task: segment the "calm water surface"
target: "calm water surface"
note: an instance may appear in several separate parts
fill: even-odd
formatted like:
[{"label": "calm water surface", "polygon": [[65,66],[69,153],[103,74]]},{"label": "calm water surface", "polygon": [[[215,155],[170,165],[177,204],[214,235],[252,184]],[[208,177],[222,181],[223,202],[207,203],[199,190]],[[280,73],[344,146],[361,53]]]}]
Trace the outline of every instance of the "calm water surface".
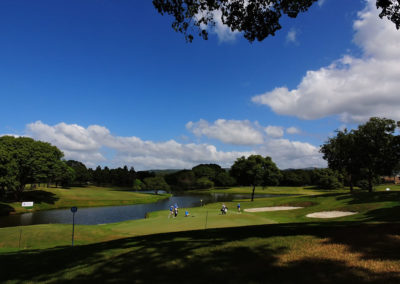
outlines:
[{"label": "calm water surface", "polygon": [[[179,208],[195,207],[214,202],[226,202],[238,199],[250,198],[250,194],[234,194],[215,193],[211,194],[175,194],[171,197],[154,203],[119,206],[79,208],[75,216],[75,224],[91,225],[111,223],[144,218],[147,212],[163,210],[168,210],[171,205],[177,204]],[[60,223],[72,223],[72,214],[70,209],[57,209],[51,210],[39,211],[7,216],[0,216],[0,227],[5,227],[25,225]],[[270,197],[278,195],[255,195],[255,197]]]}]

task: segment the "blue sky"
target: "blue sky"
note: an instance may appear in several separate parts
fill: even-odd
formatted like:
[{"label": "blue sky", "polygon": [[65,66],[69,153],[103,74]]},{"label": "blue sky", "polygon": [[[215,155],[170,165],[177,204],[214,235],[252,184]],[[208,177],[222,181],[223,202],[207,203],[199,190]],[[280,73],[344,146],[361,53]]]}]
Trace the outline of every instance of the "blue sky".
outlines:
[{"label": "blue sky", "polygon": [[[170,17],[159,15],[149,1],[108,0],[62,1],[36,1],[2,0],[0,5],[0,94],[2,101],[0,120],[0,134],[26,135],[57,145],[65,154],[65,158],[81,160],[89,166],[104,165],[115,167],[127,164],[138,169],[171,168],[189,168],[197,164],[209,162],[229,166],[237,157],[254,153],[271,156],[281,168],[296,167],[325,166],[317,149],[335,129],[355,126],[373,115],[400,118],[397,109],[400,104],[395,77],[400,71],[396,68],[400,41],[393,24],[377,18],[373,1],[326,0],[318,2],[307,12],[294,19],[282,19],[282,29],[273,37],[269,37],[262,42],[249,43],[239,34],[233,34],[220,25],[210,33],[208,42],[196,37],[192,43],[186,43],[183,35],[172,31]],[[384,87],[377,90],[371,88],[379,84]],[[385,41],[386,49],[378,48]],[[375,85],[371,78],[378,80]]]}]

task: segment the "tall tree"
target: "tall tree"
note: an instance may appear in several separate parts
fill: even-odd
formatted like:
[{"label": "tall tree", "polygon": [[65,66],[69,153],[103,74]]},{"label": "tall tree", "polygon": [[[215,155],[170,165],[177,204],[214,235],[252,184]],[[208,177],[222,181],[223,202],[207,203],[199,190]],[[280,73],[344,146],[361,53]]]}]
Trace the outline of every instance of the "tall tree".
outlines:
[{"label": "tall tree", "polygon": [[17,185],[17,175],[18,169],[17,165],[16,160],[12,158],[12,154],[5,148],[0,146],[0,199],[4,198],[6,194],[6,190],[15,188]]},{"label": "tall tree", "polygon": [[346,128],[342,131],[336,131],[336,136],[328,139],[328,140],[325,144],[321,146],[320,152],[323,153],[323,157],[328,163],[328,167],[334,170],[344,172],[347,177],[350,187],[350,191],[352,191],[355,183],[355,177],[359,175],[360,169],[360,160],[358,156],[362,154],[358,145],[356,143],[354,131],[348,132]]},{"label": "tall tree", "polygon": [[[255,39],[261,41],[270,35],[275,35],[275,32],[281,29],[280,18],[284,15],[295,19],[300,12],[305,12],[318,0],[153,0],[153,5],[161,15],[167,14],[173,16],[172,28],[176,31],[183,33],[187,41],[191,42],[194,38],[193,34],[197,34],[204,39],[208,39],[208,34],[207,30],[209,26],[214,26],[217,21],[221,21],[233,31],[243,32],[243,36],[252,43]],[[382,10],[379,16],[387,18],[395,24],[398,30],[400,26],[400,6],[398,0],[377,0],[376,6]]]},{"label": "tall tree", "polygon": [[251,155],[247,158],[243,157],[237,159],[233,165],[232,165],[230,173],[237,181],[241,185],[249,185],[253,187],[252,192],[251,201],[255,200],[254,199],[255,187],[258,186],[278,185],[281,177],[280,171],[276,165],[269,156],[265,157],[265,158],[260,155]]},{"label": "tall tree", "polygon": [[355,137],[355,142],[358,148],[361,152],[357,157],[364,171],[368,184],[369,191],[371,192],[373,188],[373,180],[381,175],[392,175],[394,169],[396,169],[399,163],[400,157],[400,140],[393,135],[398,125],[395,121],[390,119],[373,117],[366,123],[359,126],[357,130],[354,131]]},{"label": "tall tree", "polygon": [[169,190],[169,186],[166,182],[164,178],[161,176],[157,176],[155,177],[149,177],[144,179],[144,183],[146,184],[147,189],[156,191],[155,192],[155,194],[158,194],[158,191],[161,190],[167,191]]},{"label": "tall tree", "polygon": [[354,182],[354,176],[367,181],[369,191],[373,191],[373,180],[382,175],[392,175],[395,170],[399,168],[400,152],[400,137],[393,135],[399,124],[390,119],[373,117],[366,123],[358,126],[358,128],[349,132],[345,131],[337,131],[336,137],[331,138],[321,147],[321,151],[328,162],[329,167],[336,170],[344,170],[349,175],[351,187]]},{"label": "tall tree", "polygon": [[69,160],[65,163],[74,170],[75,174],[75,178],[73,182],[77,183],[79,185],[86,184],[89,180],[90,178],[88,170],[86,166],[81,162],[73,160]]},{"label": "tall tree", "polygon": [[[7,174],[8,170],[12,168],[14,172],[13,174],[8,176],[7,179],[13,178],[13,180],[8,180],[7,190],[13,190],[17,199],[22,198],[22,193],[27,183],[34,183],[42,181],[50,182],[52,170],[58,164],[63,156],[63,153],[56,147],[44,142],[38,141],[25,137],[20,137],[16,138],[11,136],[2,136],[0,139],[0,159],[2,162],[2,168],[7,169],[2,175]],[[6,152],[10,155],[11,159],[7,159]],[[3,181],[5,178],[3,175],[2,177]]]}]

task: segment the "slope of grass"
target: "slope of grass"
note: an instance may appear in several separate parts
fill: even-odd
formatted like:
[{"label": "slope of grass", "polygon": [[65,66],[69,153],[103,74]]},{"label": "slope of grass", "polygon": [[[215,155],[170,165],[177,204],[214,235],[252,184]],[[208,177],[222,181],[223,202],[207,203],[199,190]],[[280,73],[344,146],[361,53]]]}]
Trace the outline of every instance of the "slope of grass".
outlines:
[{"label": "slope of grass", "polygon": [[21,202],[14,202],[10,203],[0,202],[0,207],[6,208],[2,211],[9,211],[13,213],[20,213],[39,210],[44,210],[60,208],[68,208],[72,206],[87,207],[124,205],[155,202],[158,200],[168,197],[168,194],[163,194],[157,195],[132,192],[117,190],[113,188],[99,187],[89,186],[91,187],[74,187],[66,189],[64,188],[40,188],[33,190],[28,190],[24,192],[23,200],[28,201],[34,201],[34,207],[31,209],[22,208]]},{"label": "slope of grass", "polygon": [[342,223],[330,225],[317,223],[305,224],[287,224],[265,225],[159,234],[143,237],[133,237],[93,244],[73,247],[60,247],[43,250],[28,250],[0,254],[2,269],[0,276],[0,282],[5,283],[83,283],[206,283],[388,283],[400,283],[400,256],[397,252],[400,244],[400,224],[346,224]]},{"label": "slope of grass", "polygon": [[[347,188],[345,189],[325,190],[316,188],[312,186],[301,187],[281,186],[272,186],[266,187],[256,186],[255,194],[284,194],[307,195],[316,195],[329,193],[348,192]],[[244,194],[252,194],[252,187],[248,186],[241,187],[221,188],[215,188],[207,190],[198,190],[193,192],[206,192],[221,193]]]},{"label": "slope of grass", "polygon": [[[87,226],[81,225],[75,227],[75,247],[71,248],[71,225],[59,224],[4,228],[0,228],[0,260],[2,264],[1,283],[41,282],[48,283],[112,282],[117,283],[189,283],[341,283],[400,283],[400,255],[398,251],[400,244],[400,191],[389,191],[345,193],[341,192],[319,195],[287,196],[257,199],[253,202],[241,200],[242,209],[280,205],[303,206],[305,208],[289,211],[247,213],[235,211],[237,201],[225,203],[229,209],[227,215],[220,215],[221,203],[208,204],[204,207],[187,209],[191,212],[190,217],[183,217],[183,207],[177,218],[168,218],[168,211],[152,212],[147,219],[129,221],[111,224]],[[356,215],[332,219],[311,219],[304,216],[309,213],[328,210],[341,210],[358,211]]]},{"label": "slope of grass", "polygon": [[[166,211],[151,212],[148,219],[135,220],[103,225],[80,225],[75,227],[76,240],[77,244],[87,244],[131,236],[147,235],[160,233],[215,228],[283,223],[305,223],[317,221],[321,224],[326,223],[352,221],[363,222],[400,221],[400,191],[347,194],[340,193],[312,196],[300,196],[265,198],[257,199],[253,202],[241,200],[242,213],[237,212],[236,207],[237,202],[225,202],[229,209],[227,215],[220,215],[221,203],[207,204],[206,206],[188,209],[190,213],[189,217],[183,217],[185,209],[181,208],[180,213],[177,218],[168,218],[170,212]],[[50,225],[22,226],[22,239],[20,243],[21,227],[0,228],[0,250],[4,251],[18,249],[18,247],[27,248],[46,248],[63,245],[68,245],[71,241],[71,225],[52,224]],[[311,219],[305,216],[309,213],[333,210],[355,211],[359,214],[333,219]],[[282,206],[305,206],[301,209],[285,211],[248,213],[242,210],[253,207]]]}]

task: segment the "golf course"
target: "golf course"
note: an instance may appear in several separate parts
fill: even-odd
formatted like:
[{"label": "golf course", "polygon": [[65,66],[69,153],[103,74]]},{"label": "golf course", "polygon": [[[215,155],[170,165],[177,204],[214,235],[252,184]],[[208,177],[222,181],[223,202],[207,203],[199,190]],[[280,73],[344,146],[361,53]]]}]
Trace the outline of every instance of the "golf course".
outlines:
[{"label": "golf course", "polygon": [[[224,203],[228,209],[226,216],[221,214],[221,203],[213,203],[191,208],[181,208],[177,218],[169,218],[168,210],[152,212],[144,219],[98,225],[76,225],[74,231],[74,247],[71,246],[71,224],[48,224],[0,228],[0,257],[2,265],[0,283],[69,283],[94,282],[165,283],[169,282],[182,283],[332,283],[400,283],[400,257],[398,250],[400,243],[400,186],[391,185],[388,192],[385,185],[380,185],[372,193],[356,190],[353,194],[346,190],[321,190],[303,187],[256,187],[256,194],[288,194],[275,197],[236,200]],[[136,198],[121,204],[133,204],[167,197],[91,187],[85,189],[76,202],[82,206],[101,206],[114,204],[125,194],[136,194]],[[53,206],[66,207],[72,204],[67,194],[59,194],[63,189],[50,188],[38,190],[54,194],[55,204],[49,204],[43,201],[39,208],[47,209]],[[104,191],[110,204],[84,203],[84,196]],[[332,211],[354,213],[348,216],[332,218],[309,218],[308,214]],[[243,193],[251,194],[250,186],[224,189],[212,189],[208,192]],[[279,207],[297,207],[291,210],[247,212],[247,209]],[[240,213],[236,208],[239,201],[241,205]],[[188,211],[190,216],[184,217],[184,211]]]}]

